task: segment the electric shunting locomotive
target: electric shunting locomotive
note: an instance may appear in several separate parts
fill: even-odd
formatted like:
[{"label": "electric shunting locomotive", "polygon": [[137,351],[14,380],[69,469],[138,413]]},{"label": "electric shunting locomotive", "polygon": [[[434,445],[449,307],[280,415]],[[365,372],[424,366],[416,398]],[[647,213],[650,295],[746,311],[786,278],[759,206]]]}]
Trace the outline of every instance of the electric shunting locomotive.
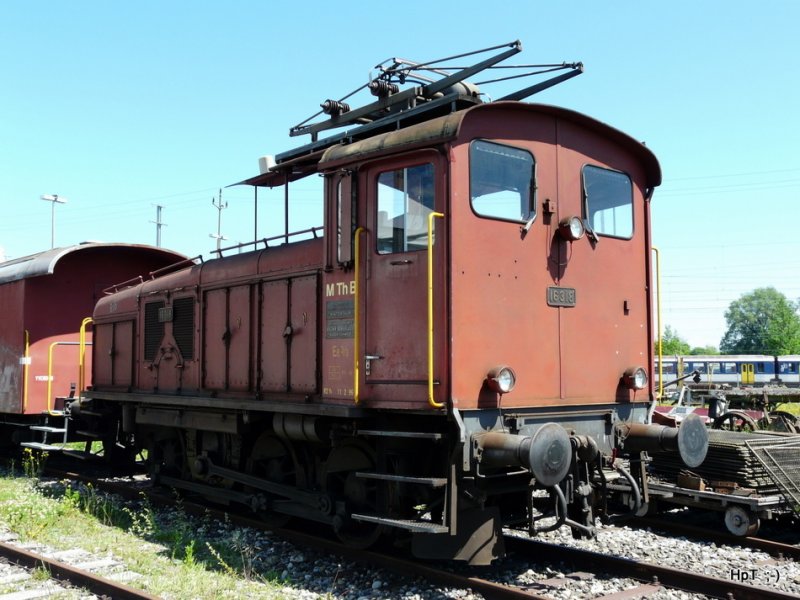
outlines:
[{"label": "electric shunting locomotive", "polygon": [[608,479],[623,476],[634,489],[628,510],[638,510],[647,497],[644,464],[648,450],[676,451],[690,467],[702,463],[708,443],[704,426],[690,417],[677,430],[646,423],[654,392],[648,373],[653,362],[649,202],[662,177],[656,157],[642,143],[587,116],[564,108],[524,102],[529,96],[581,73],[582,64],[545,65],[534,70],[551,78],[490,102],[469,79],[521,51],[516,42],[488,49],[488,57],[469,67],[448,67],[446,62],[418,64],[399,59],[385,61],[365,86],[375,98],[355,109],[344,99],[324,101],[321,113],[289,131],[311,137],[307,143],[261,162],[261,173],[239,183],[256,188],[284,188],[290,205],[292,183],[319,174],[324,179],[324,226],[219,252],[220,256],[125,288],[99,299],[93,315],[92,386],[71,405],[71,418],[104,438],[110,460],[129,460],[145,448],[152,473],[161,483],[227,504],[244,505],[277,525],[295,516],[329,526],[348,544],[365,547],[389,532],[419,556],[486,564],[503,553],[501,529],[506,526],[537,532],[565,524],[580,536],[593,536],[596,517],[611,517]]}]

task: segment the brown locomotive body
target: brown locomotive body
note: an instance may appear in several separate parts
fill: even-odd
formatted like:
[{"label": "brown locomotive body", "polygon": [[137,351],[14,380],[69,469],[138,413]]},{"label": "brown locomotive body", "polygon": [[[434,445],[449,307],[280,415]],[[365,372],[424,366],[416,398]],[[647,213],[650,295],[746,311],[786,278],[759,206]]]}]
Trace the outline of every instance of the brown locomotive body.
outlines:
[{"label": "brown locomotive body", "polygon": [[[165,483],[222,501],[244,504],[276,522],[293,515],[331,525],[350,544],[369,544],[385,531],[406,532],[416,555],[486,562],[502,553],[501,525],[524,527],[533,532],[567,523],[580,535],[592,535],[595,516],[606,516],[606,476],[616,469],[634,485],[634,511],[646,500],[641,453],[656,448],[678,449],[690,465],[703,459],[706,431],[690,420],[679,432],[646,424],[654,392],[645,375],[652,360],[649,199],[661,176],[656,157],[639,142],[586,116],[564,109],[509,100],[483,104],[469,85],[416,88],[415,101],[395,110],[389,94],[352,118],[372,123],[327,141],[322,139],[279,157],[277,164],[243,183],[273,187],[313,174],[324,174],[324,235],[294,242],[287,233],[283,244],[208,261],[103,298],[95,309],[94,386],[73,412],[108,433],[122,455],[147,447],[153,472]],[[631,459],[633,475],[618,462],[623,454]],[[332,113],[331,122],[347,124],[345,113]]]}]

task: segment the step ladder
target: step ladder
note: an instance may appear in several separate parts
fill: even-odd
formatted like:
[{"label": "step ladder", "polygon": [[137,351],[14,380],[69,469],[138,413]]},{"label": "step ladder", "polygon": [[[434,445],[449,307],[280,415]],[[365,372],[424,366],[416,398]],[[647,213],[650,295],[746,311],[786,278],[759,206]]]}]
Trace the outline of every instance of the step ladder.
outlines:
[{"label": "step ladder", "polygon": [[[39,435],[41,441],[22,442],[20,446],[46,452],[62,452],[67,442],[68,432],[68,420],[63,410],[58,410],[45,413],[45,420],[43,425],[33,425],[28,428]],[[61,427],[50,426],[49,422],[51,417],[59,417],[64,419],[64,425]]]},{"label": "step ladder", "polygon": [[[350,515],[353,520],[373,523],[414,532],[418,532],[438,534],[446,533],[450,530],[446,525],[429,520],[421,519],[396,519],[374,514],[367,514],[355,513]],[[429,477],[419,477],[373,472],[355,472],[357,478],[387,481],[401,484],[420,485],[438,488],[446,486],[447,478]]]}]

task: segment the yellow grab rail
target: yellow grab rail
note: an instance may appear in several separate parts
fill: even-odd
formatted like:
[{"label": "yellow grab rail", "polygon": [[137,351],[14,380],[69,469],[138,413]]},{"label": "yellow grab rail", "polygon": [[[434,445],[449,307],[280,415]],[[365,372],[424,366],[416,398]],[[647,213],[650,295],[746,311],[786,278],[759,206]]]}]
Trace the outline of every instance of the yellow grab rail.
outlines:
[{"label": "yellow grab rail", "polygon": [[[53,399],[52,394],[53,370],[53,354],[55,346],[81,346],[81,342],[69,341],[57,341],[51,343],[49,347],[48,356],[47,394],[47,413],[50,415],[59,415],[53,411],[52,404]],[[84,345],[86,345],[85,340],[84,341]]]},{"label": "yellow grab rail", "polygon": [[658,358],[658,370],[659,384],[658,393],[659,399],[663,399],[663,363],[662,340],[661,313],[661,291],[660,268],[660,254],[659,249],[655,246],[651,246],[652,250],[655,254],[656,260],[657,301],[657,336]]},{"label": "yellow grab rail", "polygon": [[78,395],[80,396],[85,389],[85,383],[86,379],[85,375],[86,329],[89,324],[93,323],[91,316],[83,319],[80,329],[79,348],[79,376]]},{"label": "yellow grab rail", "polygon": [[359,380],[360,328],[359,324],[360,320],[359,310],[360,300],[360,235],[366,231],[364,227],[358,227],[354,234],[354,262],[355,266],[354,273],[354,338],[353,361],[354,385],[353,391],[354,397],[354,402],[357,406],[360,400],[359,395]]},{"label": "yellow grab rail", "polygon": [[445,214],[438,212],[431,212],[428,216],[427,243],[427,283],[428,287],[427,292],[428,326],[427,339],[428,379],[428,403],[435,408],[441,408],[445,403],[437,402],[434,397],[434,357],[433,353],[434,337],[433,283],[433,222],[434,218],[443,218]]},{"label": "yellow grab rail", "polygon": [[31,362],[30,353],[30,334],[27,328],[24,332],[24,344],[23,367],[23,414],[26,412],[28,404],[29,384],[28,380],[30,363]]}]

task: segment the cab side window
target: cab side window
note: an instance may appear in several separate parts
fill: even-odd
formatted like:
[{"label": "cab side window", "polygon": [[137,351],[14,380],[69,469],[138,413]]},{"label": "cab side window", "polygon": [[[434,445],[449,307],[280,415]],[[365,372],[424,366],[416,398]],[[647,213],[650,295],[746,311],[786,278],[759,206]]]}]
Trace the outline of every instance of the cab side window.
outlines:
[{"label": "cab side window", "polygon": [[432,163],[418,165],[384,172],[378,176],[377,185],[378,212],[376,229],[377,233],[377,252],[383,254],[427,250],[427,218],[434,208],[434,168]]}]

